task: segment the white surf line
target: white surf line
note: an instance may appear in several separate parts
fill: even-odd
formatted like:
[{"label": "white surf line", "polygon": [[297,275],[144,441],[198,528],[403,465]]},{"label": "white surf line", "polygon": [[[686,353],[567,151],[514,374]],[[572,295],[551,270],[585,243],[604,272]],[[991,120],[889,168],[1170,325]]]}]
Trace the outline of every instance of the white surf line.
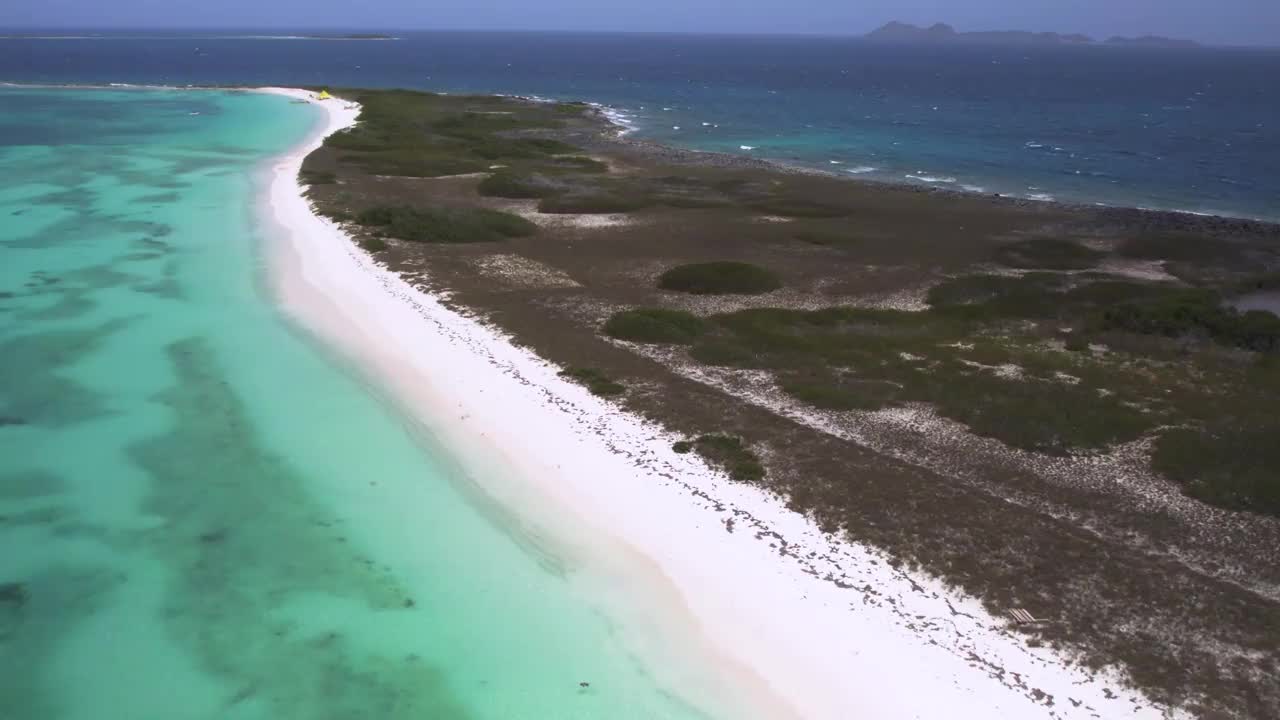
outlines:
[{"label": "white surf line", "polygon": [[[291,255],[290,266],[274,270],[285,307],[322,338],[341,345],[439,435],[471,461],[517,470],[514,478],[646,556],[678,592],[697,629],[725,660],[750,669],[771,695],[786,701],[762,714],[827,720],[1156,717],[1178,716],[1122,686],[1114,673],[1089,673],[1050,649],[1032,648],[972,598],[949,590],[933,578],[892,568],[880,552],[825,536],[813,523],[756,487],[731,482],[692,456],[675,454],[670,445],[677,437],[559,378],[555,367],[508,341],[500,331],[443,306],[429,291],[414,288],[359,249],[337,225],[312,213],[296,177],[303,159],[332,132],[351,125],[359,112],[342,99],[324,103],[330,119],[325,130],[274,166],[268,213],[281,228]],[[299,98],[312,97],[304,91],[271,90]]]}]

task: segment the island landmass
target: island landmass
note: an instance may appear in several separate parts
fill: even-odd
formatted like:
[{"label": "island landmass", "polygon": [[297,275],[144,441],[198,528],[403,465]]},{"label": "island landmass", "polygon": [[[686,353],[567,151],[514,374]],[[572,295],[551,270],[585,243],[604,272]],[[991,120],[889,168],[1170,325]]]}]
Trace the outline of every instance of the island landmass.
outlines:
[{"label": "island landmass", "polygon": [[1025,45],[1120,46],[1140,48],[1166,48],[1187,49],[1201,47],[1198,43],[1188,40],[1174,39],[1150,35],[1135,38],[1113,37],[1101,43],[1084,34],[1061,34],[1052,32],[1006,31],[990,31],[958,32],[950,25],[939,23],[926,27],[893,21],[864,36],[866,40],[885,43],[908,44],[924,44]]},{"label": "island landmass", "polygon": [[[590,104],[399,91],[332,90],[361,106],[359,124],[332,135],[305,160],[299,176],[316,211],[330,218],[383,267],[562,368],[563,377],[680,437],[675,452],[699,455],[730,478],[772,492],[834,537],[867,546],[978,599],[1031,645],[1056,647],[1093,671],[1120,669],[1125,681],[1160,702],[1207,716],[1280,717],[1280,651],[1273,642],[1280,623],[1280,416],[1280,317],[1259,308],[1280,289],[1280,226],[1250,220],[1039,202],[855,181],[737,156],[681,150],[626,137]],[[1039,703],[1076,704],[1027,687]],[[848,587],[873,603],[875,589]],[[727,518],[727,532],[751,518]]]}]

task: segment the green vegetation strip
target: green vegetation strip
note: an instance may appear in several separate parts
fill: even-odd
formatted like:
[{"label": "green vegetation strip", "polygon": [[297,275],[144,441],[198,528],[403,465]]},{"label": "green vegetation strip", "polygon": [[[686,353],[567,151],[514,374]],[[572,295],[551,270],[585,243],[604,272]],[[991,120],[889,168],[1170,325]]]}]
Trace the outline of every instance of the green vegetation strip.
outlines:
[{"label": "green vegetation strip", "polygon": [[626,391],[625,386],[613,380],[600,370],[596,368],[569,368],[559,373],[561,377],[577,382],[587,387],[592,394],[602,397],[618,396]]},{"label": "green vegetation strip", "polygon": [[372,228],[386,236],[414,242],[455,243],[489,242],[508,238],[529,236],[536,232],[536,225],[516,215],[482,208],[418,208],[403,206],[379,206],[364,210],[356,215],[356,223]]},{"label": "green vegetation strip", "polygon": [[725,434],[705,434],[691,441],[680,441],[673,444],[673,451],[684,454],[695,450],[711,463],[724,469],[732,479],[743,482],[757,482],[763,479],[766,473],[765,468],[756,455],[738,437]]},{"label": "green vegetation strip", "polygon": [[710,329],[710,325],[700,318],[688,312],[655,308],[643,308],[615,313],[605,324],[603,330],[606,335],[619,340],[643,343],[666,344],[687,344],[691,343]]},{"label": "green vegetation strip", "polygon": [[663,273],[659,278],[658,286],[663,289],[702,295],[733,294],[762,294],[782,287],[782,282],[775,273],[755,265],[742,262],[709,262],[677,266]]},{"label": "green vegetation strip", "polygon": [[[1271,400],[1280,394],[1280,319],[1265,313],[1239,313],[1212,293],[1173,285],[1119,281],[1102,276],[1031,273],[1020,277],[976,276],[957,278],[932,289],[929,312],[908,312],[840,307],[811,311],[765,308],[701,317],[682,311],[643,307],[614,314],[602,328],[608,336],[635,342],[689,346],[690,357],[707,365],[772,371],[782,391],[809,405],[826,410],[873,410],[915,402],[929,403],[942,416],[964,424],[973,432],[1023,450],[1052,455],[1099,451],[1155,433],[1154,469],[1182,485],[1188,494],[1223,507],[1280,515],[1280,455],[1268,438],[1280,436],[1280,419]],[[1054,349],[1038,322],[1055,332],[1065,325],[1068,351]],[[1093,341],[1116,349],[1098,356],[1088,349]]]},{"label": "green vegetation strip", "polygon": [[477,187],[478,192],[483,196],[513,199],[537,199],[547,197],[556,192],[552,187],[540,184],[530,177],[514,173],[500,171],[494,173],[480,182]]},{"label": "green vegetation strip", "polygon": [[[519,101],[495,97],[452,98],[429,93],[408,91],[338,92],[353,97],[362,107],[358,125],[328,137],[325,146],[341,151],[340,161],[359,166],[370,174],[415,177],[434,177],[487,171],[494,163],[510,166],[539,166],[555,156],[578,153],[578,148],[554,139],[520,136],[527,131],[562,127],[564,112]],[[567,163],[569,167],[590,168],[589,159],[578,158]]]},{"label": "green vegetation strip", "polygon": [[1053,238],[1036,238],[1016,242],[1003,246],[995,252],[997,261],[1010,267],[1036,269],[1077,270],[1095,267],[1105,257],[1105,253],[1084,246],[1073,241]]},{"label": "green vegetation strip", "polygon": [[303,170],[299,174],[299,178],[303,184],[310,185],[332,184],[336,183],[336,176],[333,172],[327,171]]}]

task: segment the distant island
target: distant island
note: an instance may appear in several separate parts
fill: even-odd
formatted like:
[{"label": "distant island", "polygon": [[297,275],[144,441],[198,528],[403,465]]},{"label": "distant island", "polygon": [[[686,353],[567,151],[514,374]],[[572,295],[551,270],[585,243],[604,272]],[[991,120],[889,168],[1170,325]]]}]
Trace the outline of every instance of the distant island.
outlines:
[{"label": "distant island", "polygon": [[300,36],[307,39],[324,39],[347,40],[391,40],[396,39],[393,35],[370,33],[351,33],[353,34],[331,35],[317,34]]},{"label": "distant island", "polygon": [[308,33],[308,35],[257,36],[254,37],[275,38],[282,40],[399,40],[397,36],[374,32],[351,32],[340,35],[325,35],[325,33]]},{"label": "distant island", "polygon": [[1151,35],[1130,38],[1117,36],[1108,39],[1105,44],[1112,45],[1139,47],[1164,48],[1200,48],[1200,44],[1191,40],[1170,38]]},{"label": "distant island", "polygon": [[890,43],[1034,45],[1101,45],[1148,48],[1196,48],[1201,46],[1194,41],[1168,38],[1149,35],[1135,38],[1113,37],[1101,43],[1086,35],[1080,34],[1061,34],[1052,32],[1005,31],[958,32],[951,26],[944,23],[938,23],[926,28],[902,22],[893,21],[864,36],[867,40]]}]

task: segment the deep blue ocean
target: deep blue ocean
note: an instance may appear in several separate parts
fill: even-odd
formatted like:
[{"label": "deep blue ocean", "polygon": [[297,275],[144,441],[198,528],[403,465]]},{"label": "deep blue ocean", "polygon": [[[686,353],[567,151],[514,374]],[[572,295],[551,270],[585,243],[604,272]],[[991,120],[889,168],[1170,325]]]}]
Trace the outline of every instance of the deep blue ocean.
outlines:
[{"label": "deep blue ocean", "polygon": [[1280,49],[1145,50],[1086,47],[885,47],[847,38],[605,34],[431,32],[402,34],[394,41],[368,41],[250,38],[247,33],[195,34],[151,32],[68,39],[0,38],[0,81],[18,83],[253,84],[411,87],[453,92],[494,92],[593,101],[609,106],[641,136],[693,148],[745,153],[869,178],[1027,197],[1275,218],[1280,216]]}]

